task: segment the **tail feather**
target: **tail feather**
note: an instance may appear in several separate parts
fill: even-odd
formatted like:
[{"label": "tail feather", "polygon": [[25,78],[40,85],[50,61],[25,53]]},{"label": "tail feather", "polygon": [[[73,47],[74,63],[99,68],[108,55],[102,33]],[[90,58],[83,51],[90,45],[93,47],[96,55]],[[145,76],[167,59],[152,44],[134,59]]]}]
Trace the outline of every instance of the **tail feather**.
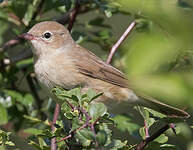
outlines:
[{"label": "tail feather", "polygon": [[151,97],[144,95],[143,95],[139,97],[143,99],[143,101],[139,104],[141,105],[155,110],[168,116],[168,117],[175,118],[189,118],[190,116],[186,111],[179,109],[163,103]]}]

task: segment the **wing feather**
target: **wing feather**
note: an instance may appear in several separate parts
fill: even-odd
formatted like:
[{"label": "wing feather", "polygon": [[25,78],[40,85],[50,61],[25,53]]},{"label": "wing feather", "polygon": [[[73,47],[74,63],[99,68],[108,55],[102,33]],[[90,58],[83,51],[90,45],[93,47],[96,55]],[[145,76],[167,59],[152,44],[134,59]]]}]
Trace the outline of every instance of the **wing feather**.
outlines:
[{"label": "wing feather", "polygon": [[[74,57],[81,56],[82,56],[81,58],[77,59],[75,59],[75,64],[77,67],[80,73],[87,75],[91,77],[99,79],[107,82],[124,88],[128,88],[128,81],[125,75],[117,69],[110,65],[104,62],[98,57],[92,53],[86,50],[81,47],[80,48],[82,49],[81,52],[78,53],[82,55],[74,55]],[[77,62],[76,61],[80,59],[82,60]]]}]

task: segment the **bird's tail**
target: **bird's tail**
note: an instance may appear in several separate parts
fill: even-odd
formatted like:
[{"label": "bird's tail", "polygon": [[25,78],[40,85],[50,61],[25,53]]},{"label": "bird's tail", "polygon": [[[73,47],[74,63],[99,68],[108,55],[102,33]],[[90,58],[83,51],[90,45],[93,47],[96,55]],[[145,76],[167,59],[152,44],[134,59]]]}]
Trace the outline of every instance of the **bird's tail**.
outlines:
[{"label": "bird's tail", "polygon": [[139,97],[144,100],[140,102],[140,105],[150,108],[159,112],[168,116],[168,117],[175,118],[189,118],[190,116],[186,111],[176,108],[160,102],[153,98],[148,96],[144,96],[144,95]]}]

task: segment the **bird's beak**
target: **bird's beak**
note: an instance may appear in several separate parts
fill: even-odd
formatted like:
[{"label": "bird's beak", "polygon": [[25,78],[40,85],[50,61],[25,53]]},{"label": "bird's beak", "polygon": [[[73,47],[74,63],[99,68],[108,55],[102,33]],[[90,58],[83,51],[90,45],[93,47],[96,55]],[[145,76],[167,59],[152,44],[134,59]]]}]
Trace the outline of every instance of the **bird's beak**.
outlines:
[{"label": "bird's beak", "polygon": [[29,40],[32,41],[30,40],[35,40],[35,36],[29,33],[24,33],[19,36],[19,37],[23,39]]}]

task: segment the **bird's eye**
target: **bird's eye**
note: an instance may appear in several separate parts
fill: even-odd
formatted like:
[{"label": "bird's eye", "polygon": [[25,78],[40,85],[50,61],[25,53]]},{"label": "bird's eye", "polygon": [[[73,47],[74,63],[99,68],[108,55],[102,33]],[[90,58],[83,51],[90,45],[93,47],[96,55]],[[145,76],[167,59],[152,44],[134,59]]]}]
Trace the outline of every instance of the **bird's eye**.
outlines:
[{"label": "bird's eye", "polygon": [[51,38],[52,34],[50,32],[46,32],[43,34],[43,38],[47,39],[47,40]]}]

